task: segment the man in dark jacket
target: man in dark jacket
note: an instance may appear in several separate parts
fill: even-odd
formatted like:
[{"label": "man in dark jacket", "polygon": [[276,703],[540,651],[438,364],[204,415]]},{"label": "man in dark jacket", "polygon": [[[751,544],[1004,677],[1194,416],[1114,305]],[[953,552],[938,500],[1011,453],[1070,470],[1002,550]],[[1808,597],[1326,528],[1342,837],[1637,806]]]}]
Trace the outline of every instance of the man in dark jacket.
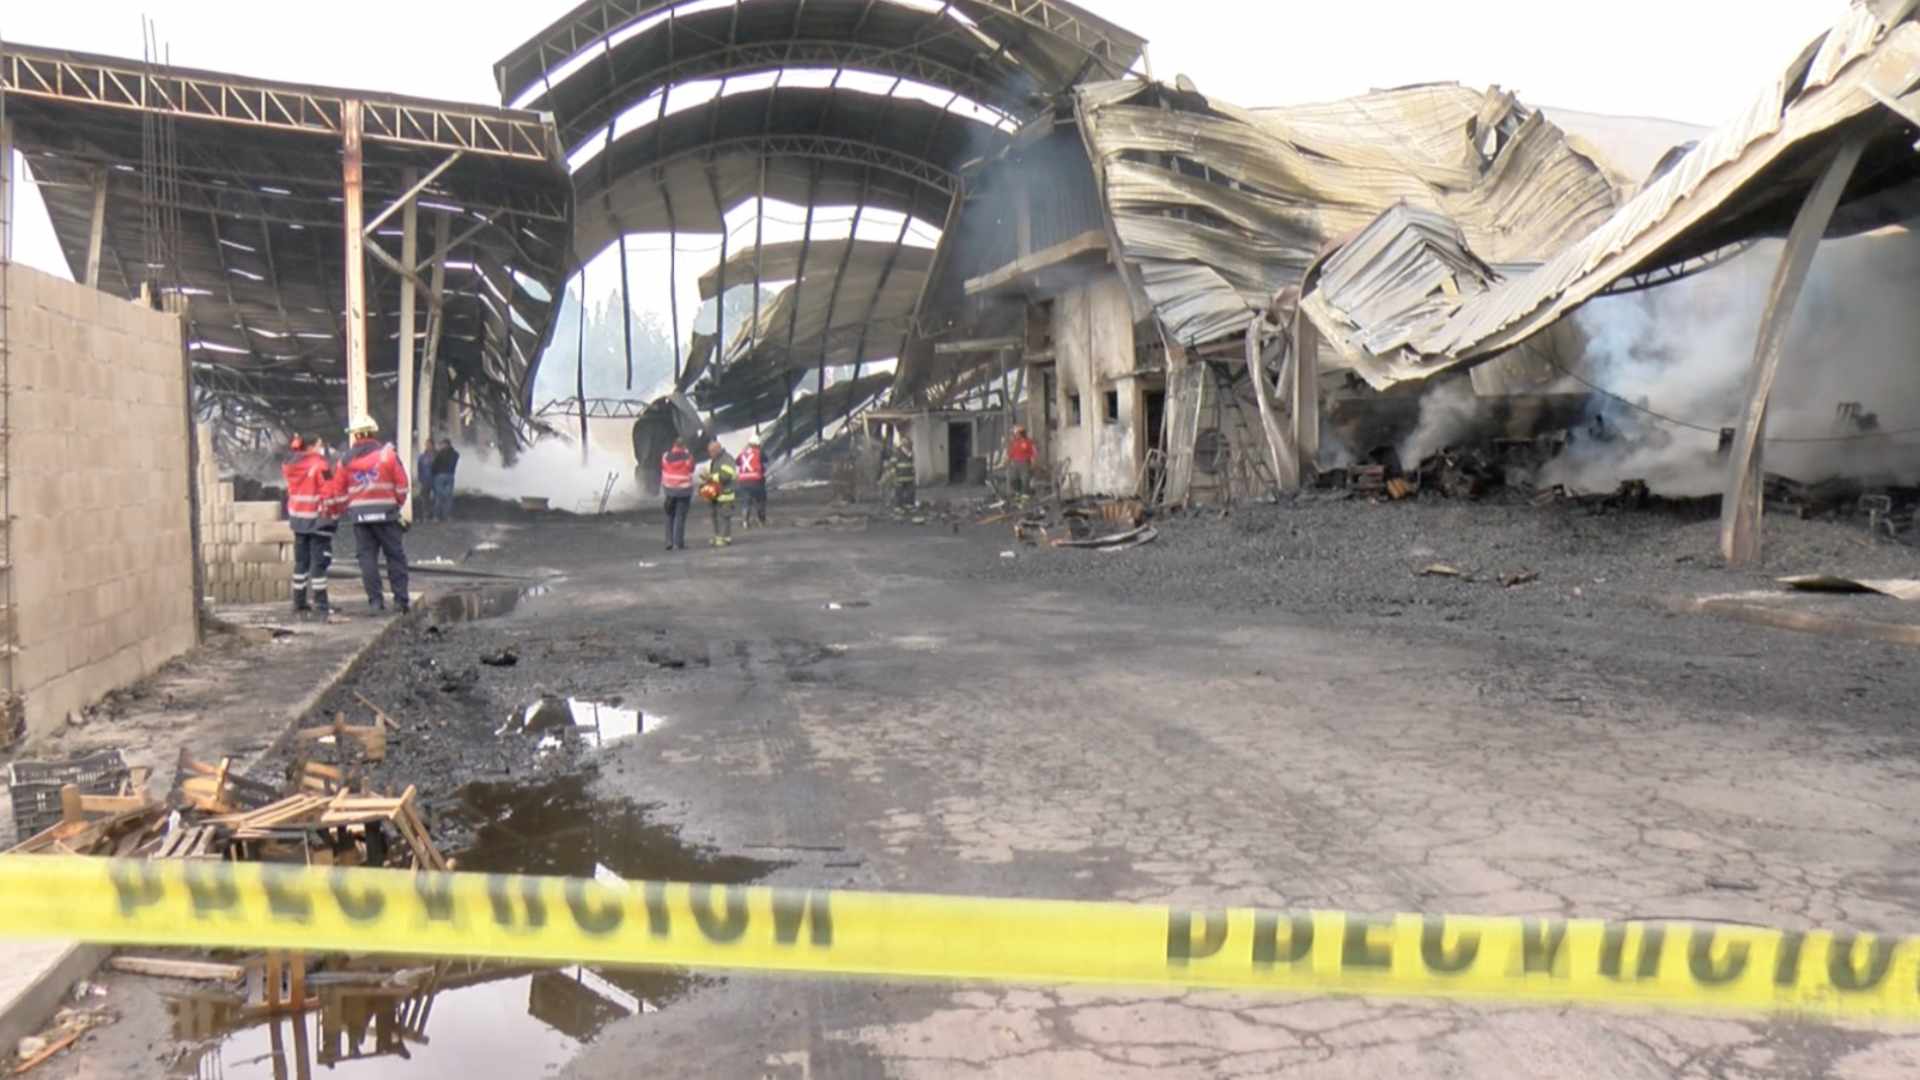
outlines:
[{"label": "man in dark jacket", "polygon": [[455,476],[460,456],[450,440],[443,439],[431,462],[432,510],[434,519],[442,521],[450,520],[454,501]]},{"label": "man in dark jacket", "polygon": [[430,520],[433,512],[431,479],[433,475],[433,465],[435,454],[433,445],[430,440],[415,459],[413,476],[418,481],[414,493],[413,519],[420,521]]}]

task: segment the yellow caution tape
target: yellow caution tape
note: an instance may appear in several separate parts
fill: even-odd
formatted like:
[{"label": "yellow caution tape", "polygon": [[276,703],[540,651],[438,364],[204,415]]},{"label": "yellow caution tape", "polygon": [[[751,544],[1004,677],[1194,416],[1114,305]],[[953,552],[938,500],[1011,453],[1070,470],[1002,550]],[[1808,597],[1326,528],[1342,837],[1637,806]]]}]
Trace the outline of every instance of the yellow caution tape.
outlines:
[{"label": "yellow caution tape", "polygon": [[570,878],[285,866],[271,864],[0,856],[0,936],[69,938],[105,943],[374,953],[1001,982],[1107,984],[1653,1006],[1699,1010],[1920,1019],[1920,939],[1683,923],[1407,914],[1373,917],[1332,911],[1190,910],[1163,906],[647,882],[612,885]]}]

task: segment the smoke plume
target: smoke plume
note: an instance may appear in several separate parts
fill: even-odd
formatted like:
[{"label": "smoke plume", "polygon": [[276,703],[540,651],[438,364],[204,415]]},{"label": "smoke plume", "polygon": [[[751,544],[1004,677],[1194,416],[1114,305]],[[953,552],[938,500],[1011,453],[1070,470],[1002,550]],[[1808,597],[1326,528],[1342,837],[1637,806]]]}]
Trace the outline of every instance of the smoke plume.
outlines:
[{"label": "smoke plume", "polygon": [[552,510],[594,513],[610,473],[616,474],[608,511],[632,509],[640,506],[641,492],[635,480],[631,446],[615,450],[601,434],[599,423],[591,428],[595,437],[588,462],[582,463],[577,429],[567,437],[546,436],[521,452],[512,467],[502,465],[498,455],[489,448],[464,446],[457,476],[457,491],[464,493],[478,493],[504,499],[536,497],[549,499]]},{"label": "smoke plume", "polygon": [[[1585,491],[1608,489],[1627,479],[1645,479],[1652,489],[1668,495],[1703,495],[1723,490],[1727,461],[1717,453],[1718,429],[1733,426],[1742,406],[1759,323],[1782,244],[1769,240],[1717,268],[1649,291],[1596,300],[1575,316],[1587,340],[1578,368],[1582,377],[1624,400],[1597,399],[1596,409],[1610,433],[1605,439],[1579,438],[1539,478]],[[1809,482],[1840,476],[1899,483],[1920,482],[1920,432],[1899,433],[1920,426],[1920,287],[1920,239],[1902,229],[1822,243],[1796,311],[1770,401],[1764,469]],[[1860,425],[1837,414],[1845,402],[1874,415],[1880,434],[1862,433]]]},{"label": "smoke plume", "polygon": [[1434,454],[1461,441],[1476,427],[1484,403],[1475,395],[1470,378],[1462,376],[1435,382],[1420,398],[1417,425],[1396,447],[1401,467],[1412,469]]}]

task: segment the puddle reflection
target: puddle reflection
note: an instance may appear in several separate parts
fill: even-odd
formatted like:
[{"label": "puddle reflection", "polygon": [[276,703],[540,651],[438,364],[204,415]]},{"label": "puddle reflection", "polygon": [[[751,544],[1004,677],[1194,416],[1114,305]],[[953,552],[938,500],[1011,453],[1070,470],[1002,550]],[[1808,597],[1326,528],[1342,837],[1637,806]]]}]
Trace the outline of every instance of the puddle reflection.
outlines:
[{"label": "puddle reflection", "polygon": [[[696,985],[698,977],[668,968],[577,967],[553,968],[474,961],[349,960],[332,956],[309,961],[304,1003],[291,1005],[291,979],[272,1008],[259,971],[247,996],[201,994],[168,998],[176,1037],[190,1045],[171,1070],[176,1076],[310,1080],[317,1066],[347,1068],[354,1079],[539,1076],[556,1071],[612,1023],[664,1007]],[[685,844],[672,829],[650,822],[639,804],[593,796],[587,778],[576,774],[536,784],[476,783],[461,789],[458,806],[446,811],[472,828],[473,845],[456,855],[462,870],[592,877],[607,883],[661,878],[738,885],[764,877],[778,863],[721,855]],[[618,726],[602,713],[602,733]],[[635,719],[635,731],[645,731],[647,720]]]}]

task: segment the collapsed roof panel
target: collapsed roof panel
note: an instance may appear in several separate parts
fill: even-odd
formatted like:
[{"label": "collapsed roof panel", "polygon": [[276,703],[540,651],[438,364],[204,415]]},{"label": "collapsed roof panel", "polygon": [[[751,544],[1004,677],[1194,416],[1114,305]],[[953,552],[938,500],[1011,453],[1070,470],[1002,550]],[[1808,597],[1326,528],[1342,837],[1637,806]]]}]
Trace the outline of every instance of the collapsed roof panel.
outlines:
[{"label": "collapsed roof panel", "polygon": [[[1733,122],[1714,131],[1639,194],[1583,236],[1560,247],[1547,262],[1480,291],[1465,291],[1444,305],[1443,318],[1423,317],[1401,347],[1359,357],[1355,369],[1377,388],[1417,379],[1485,359],[1524,341],[1628,275],[1679,264],[1756,236],[1782,235],[1839,139],[1866,138],[1868,146],[1829,232],[1838,235],[1868,230],[1911,215],[1920,204],[1920,165],[1911,149],[1920,118],[1920,26],[1911,21],[1888,24],[1873,5],[1858,3]],[[1370,328],[1315,319],[1328,334],[1372,336]],[[1408,307],[1431,308],[1432,298],[1407,294]],[[1404,321],[1406,311],[1386,311],[1375,318]],[[1902,20],[1913,5],[1901,4]]]},{"label": "collapsed roof panel", "polygon": [[771,243],[732,254],[724,265],[716,265],[701,276],[698,282],[701,299],[706,300],[714,298],[723,278],[729,287],[756,281],[794,281],[801,276],[803,260],[813,266],[835,266],[848,259],[850,266],[884,266],[890,258],[894,260],[899,273],[925,275],[931,268],[934,252],[931,248],[869,240],[832,239],[804,242],[799,240]]},{"label": "collapsed roof panel", "polygon": [[[962,168],[1006,145],[1005,125],[981,122],[969,105],[981,106],[989,120],[1022,118],[1053,107],[1054,97],[1086,79],[1122,77],[1141,57],[1144,40],[1064,0],[754,0],[587,0],[495,65],[502,98],[552,112],[577,165],[577,254],[588,259],[626,233],[721,233],[726,211],[761,197],[808,208],[855,207],[893,211],[930,225],[950,223]],[[923,297],[943,275],[943,253],[929,259],[904,242],[893,244],[893,270],[881,273],[868,255],[847,259],[816,235],[802,274],[800,248],[788,248],[799,290],[773,305],[747,354],[729,350],[702,366],[707,401],[724,402],[723,387],[742,387],[741,415],[756,415],[768,386],[787,393],[787,367],[850,363],[898,355]],[[750,255],[733,251],[726,282],[745,282]]]},{"label": "collapsed roof panel", "polygon": [[1615,207],[1615,191],[1596,164],[1574,151],[1552,124],[1499,89],[1483,93],[1453,85],[1409,87],[1337,102],[1288,108],[1244,110],[1172,88],[1135,82],[1085,86],[1078,94],[1078,118],[1124,255],[1159,319],[1178,342],[1192,347],[1240,330],[1282,288],[1299,283],[1308,266],[1327,245],[1355,232],[1388,207],[1401,204],[1446,215],[1483,259],[1502,264],[1539,262],[1601,221]]}]

